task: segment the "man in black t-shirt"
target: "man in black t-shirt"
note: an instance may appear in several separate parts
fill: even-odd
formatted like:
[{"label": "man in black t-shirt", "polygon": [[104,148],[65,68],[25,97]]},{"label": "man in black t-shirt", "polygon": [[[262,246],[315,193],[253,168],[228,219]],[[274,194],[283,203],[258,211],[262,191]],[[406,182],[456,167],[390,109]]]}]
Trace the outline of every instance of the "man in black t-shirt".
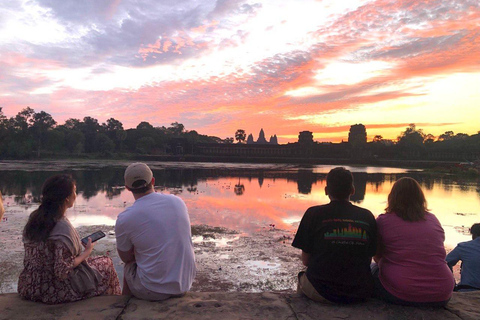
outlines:
[{"label": "man in black t-shirt", "polygon": [[330,204],[311,207],[306,211],[301,221],[292,245],[302,250],[302,262],[307,268],[306,272],[300,272],[298,290],[306,295],[311,299],[317,301],[328,301],[338,303],[352,303],[364,301],[371,296],[373,289],[373,281],[370,270],[371,257],[376,254],[376,240],[377,234],[375,218],[370,211],[356,206],[350,203],[350,196],[354,194],[353,177],[351,172],[341,167],[331,169],[327,176],[327,185],[324,192],[330,197]]}]

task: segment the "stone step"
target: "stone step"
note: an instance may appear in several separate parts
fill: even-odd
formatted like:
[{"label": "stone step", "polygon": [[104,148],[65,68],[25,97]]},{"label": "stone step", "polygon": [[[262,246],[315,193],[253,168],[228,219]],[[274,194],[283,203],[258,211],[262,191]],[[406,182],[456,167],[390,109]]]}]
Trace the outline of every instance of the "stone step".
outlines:
[{"label": "stone step", "polygon": [[113,319],[123,320],[138,319],[181,319],[185,320],[194,319],[219,319],[223,320],[248,319],[298,320],[327,319],[417,320],[434,320],[451,319],[476,320],[480,319],[480,292],[454,293],[451,300],[445,308],[421,308],[397,306],[389,304],[373,299],[365,303],[350,305],[330,305],[313,302],[299,294],[265,292],[261,293],[213,292],[191,292],[183,297],[171,299],[160,302],[150,302],[124,296],[102,296],[72,303],[57,305],[49,305],[23,300],[16,293],[0,294],[0,319],[11,320],[20,319],[24,320],[63,319],[67,320],[86,319],[92,320]]}]

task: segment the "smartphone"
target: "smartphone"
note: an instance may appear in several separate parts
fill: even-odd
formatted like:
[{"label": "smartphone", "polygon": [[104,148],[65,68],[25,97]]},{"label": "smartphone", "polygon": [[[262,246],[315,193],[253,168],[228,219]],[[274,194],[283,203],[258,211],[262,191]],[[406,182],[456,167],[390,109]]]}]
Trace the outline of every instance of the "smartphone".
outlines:
[{"label": "smartphone", "polygon": [[92,243],[106,236],[104,232],[100,231],[98,231],[88,236],[81,239],[82,242],[85,246],[88,242],[88,238],[90,238],[92,239]]}]

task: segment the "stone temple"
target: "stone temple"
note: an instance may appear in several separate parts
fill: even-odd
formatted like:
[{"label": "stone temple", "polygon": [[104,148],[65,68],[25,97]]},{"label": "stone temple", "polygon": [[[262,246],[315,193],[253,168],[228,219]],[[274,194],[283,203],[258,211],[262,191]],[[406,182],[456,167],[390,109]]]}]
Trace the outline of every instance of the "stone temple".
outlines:
[{"label": "stone temple", "polygon": [[257,141],[254,141],[253,135],[251,134],[248,135],[247,140],[247,144],[259,144],[259,145],[263,144],[278,145],[277,135],[276,137],[276,135],[270,136],[270,137],[269,141],[266,140],[265,135],[263,128],[260,131]]}]

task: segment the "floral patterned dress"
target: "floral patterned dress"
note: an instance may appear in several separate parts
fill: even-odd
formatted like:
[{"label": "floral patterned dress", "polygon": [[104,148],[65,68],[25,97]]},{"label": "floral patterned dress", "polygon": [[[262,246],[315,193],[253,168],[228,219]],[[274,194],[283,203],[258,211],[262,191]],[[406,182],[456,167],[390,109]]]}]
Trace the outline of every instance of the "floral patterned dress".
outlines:
[{"label": "floral patterned dress", "polygon": [[121,295],[121,290],[118,278],[111,259],[105,256],[91,257],[86,259],[88,265],[100,272],[102,279],[95,290],[86,294],[76,292],[71,285],[69,278],[69,274],[74,270],[73,266],[75,257],[66,245],[60,241],[46,240],[48,241],[33,243],[24,243],[25,248],[24,269],[19,277],[18,288],[18,293],[24,298],[29,300],[43,302],[49,304],[55,304],[80,300],[99,295]]}]

